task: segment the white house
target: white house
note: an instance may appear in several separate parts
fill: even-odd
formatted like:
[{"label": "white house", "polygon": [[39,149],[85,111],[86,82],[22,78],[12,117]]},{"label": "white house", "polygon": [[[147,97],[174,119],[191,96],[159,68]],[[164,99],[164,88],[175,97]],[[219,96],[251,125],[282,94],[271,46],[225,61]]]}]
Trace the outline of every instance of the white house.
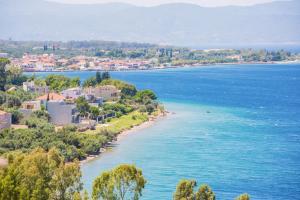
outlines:
[{"label": "white house", "polygon": [[73,104],[67,104],[66,102],[62,101],[55,101],[51,100],[47,102],[47,110],[50,116],[50,122],[56,125],[68,125],[73,123],[75,119],[74,120],[75,114],[74,116],[75,109],[75,105]]},{"label": "white house", "polygon": [[111,85],[103,85],[105,86],[89,87],[84,89],[85,96],[86,95],[94,95],[96,97],[102,97],[105,101],[107,100],[111,100],[118,99],[120,95],[120,92],[115,86]]},{"label": "white house", "polygon": [[23,115],[24,118],[28,118],[34,111],[41,110],[41,101],[37,101],[39,100],[35,101],[27,101],[23,102],[20,109],[19,110]]},{"label": "white house", "polygon": [[75,87],[77,88],[73,88],[67,89],[61,92],[61,95],[65,97],[67,99],[76,99],[81,96],[83,96],[82,91],[83,90],[79,87]]},{"label": "white house", "polygon": [[33,92],[37,93],[41,95],[41,94],[45,94],[49,92],[49,90],[48,86],[36,86],[34,82],[35,81],[31,81],[29,82],[23,82],[23,90],[27,92]]}]

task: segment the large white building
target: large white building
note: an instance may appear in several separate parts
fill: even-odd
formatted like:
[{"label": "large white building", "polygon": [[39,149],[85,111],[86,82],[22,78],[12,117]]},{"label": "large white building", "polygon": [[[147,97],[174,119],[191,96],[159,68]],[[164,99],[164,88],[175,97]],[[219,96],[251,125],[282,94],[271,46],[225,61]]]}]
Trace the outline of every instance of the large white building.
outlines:
[{"label": "large white building", "polygon": [[67,104],[66,102],[62,101],[55,101],[51,100],[47,102],[47,110],[49,114],[50,118],[50,122],[56,125],[68,125],[73,123],[75,119],[74,120],[75,105],[73,104]]}]

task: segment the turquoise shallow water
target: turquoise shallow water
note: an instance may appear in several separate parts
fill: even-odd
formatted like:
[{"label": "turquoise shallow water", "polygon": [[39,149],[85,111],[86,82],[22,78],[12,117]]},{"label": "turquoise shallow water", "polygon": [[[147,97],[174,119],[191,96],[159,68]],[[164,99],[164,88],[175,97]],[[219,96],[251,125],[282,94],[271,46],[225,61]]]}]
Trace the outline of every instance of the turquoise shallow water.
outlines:
[{"label": "turquoise shallow water", "polygon": [[[92,180],[104,170],[109,169],[121,163],[133,163],[142,169],[148,181],[142,199],[146,200],[155,199],[171,199],[177,183],[181,178],[192,178],[201,183],[208,183],[214,190],[218,199],[232,199],[240,193],[247,192],[251,195],[252,199],[286,199],[300,199],[300,75],[300,65],[245,65],[241,66],[220,66],[152,71],[128,72],[112,72],[113,77],[128,81],[135,84],[140,88],[149,88],[155,91],[168,110],[175,113],[159,121],[148,128],[137,131],[119,141],[117,146],[94,161],[86,164],[82,167],[83,179],[86,189],[91,190]],[[84,79],[95,73],[89,72],[64,73],[69,76],[80,76]]]}]

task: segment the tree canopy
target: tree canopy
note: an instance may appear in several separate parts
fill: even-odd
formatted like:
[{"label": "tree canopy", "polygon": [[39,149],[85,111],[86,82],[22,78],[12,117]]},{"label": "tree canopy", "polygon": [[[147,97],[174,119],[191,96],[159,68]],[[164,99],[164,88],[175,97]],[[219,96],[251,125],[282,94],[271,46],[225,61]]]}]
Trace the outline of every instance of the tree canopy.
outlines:
[{"label": "tree canopy", "polygon": [[242,194],[240,196],[236,197],[236,199],[234,200],[250,200],[250,196],[246,193]]},{"label": "tree canopy", "polygon": [[142,194],[142,191],[145,186],[146,182],[145,178],[144,178],[141,170],[137,168],[133,165],[129,165],[123,164],[125,165],[121,165],[110,171],[103,172],[100,176],[96,178],[93,184],[93,199],[95,200],[99,199],[108,200],[123,200],[127,199],[138,200]]},{"label": "tree canopy", "polygon": [[10,61],[8,59],[4,58],[0,58],[0,91],[5,91],[5,87],[7,79],[6,65],[10,63]]},{"label": "tree canopy", "polygon": [[51,90],[60,91],[64,90],[65,89],[76,87],[80,86],[80,79],[79,77],[73,78],[69,78],[65,76],[61,75],[57,75],[51,74],[52,75],[48,75],[45,79],[46,84],[50,87]]},{"label": "tree canopy", "polygon": [[61,200],[71,200],[75,192],[79,192],[82,188],[80,167],[78,162],[69,163],[65,163],[63,158],[55,148],[46,153],[43,149],[39,148],[28,154],[23,154],[17,153],[9,155],[9,163],[8,167],[0,170],[0,200],[16,199],[29,200],[35,199],[38,200],[54,199]]},{"label": "tree canopy", "polygon": [[195,180],[181,180],[178,184],[176,188],[176,190],[173,197],[174,200],[215,200],[215,195],[214,193],[209,186],[205,184],[201,185],[197,192],[195,194],[194,189],[194,187],[197,185]]}]

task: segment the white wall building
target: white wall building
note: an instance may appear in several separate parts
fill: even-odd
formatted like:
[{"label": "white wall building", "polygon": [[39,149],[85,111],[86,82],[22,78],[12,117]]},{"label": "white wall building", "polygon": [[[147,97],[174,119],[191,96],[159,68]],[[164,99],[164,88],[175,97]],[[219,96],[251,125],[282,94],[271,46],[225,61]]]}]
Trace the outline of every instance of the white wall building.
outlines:
[{"label": "white wall building", "polygon": [[75,87],[77,88],[73,88],[67,89],[61,92],[61,95],[65,97],[67,99],[76,99],[81,96],[83,96],[82,91],[83,90],[79,87]]},{"label": "white wall building", "polygon": [[120,92],[115,86],[111,85],[107,85],[103,86],[93,87],[85,88],[84,91],[86,95],[94,95],[96,97],[101,97],[105,100],[109,100],[118,99],[120,95]]},{"label": "white wall building", "polygon": [[68,104],[63,101],[48,101],[47,104],[47,110],[50,116],[50,122],[56,125],[65,125],[72,124],[74,120],[74,113],[75,105],[73,104]]}]

